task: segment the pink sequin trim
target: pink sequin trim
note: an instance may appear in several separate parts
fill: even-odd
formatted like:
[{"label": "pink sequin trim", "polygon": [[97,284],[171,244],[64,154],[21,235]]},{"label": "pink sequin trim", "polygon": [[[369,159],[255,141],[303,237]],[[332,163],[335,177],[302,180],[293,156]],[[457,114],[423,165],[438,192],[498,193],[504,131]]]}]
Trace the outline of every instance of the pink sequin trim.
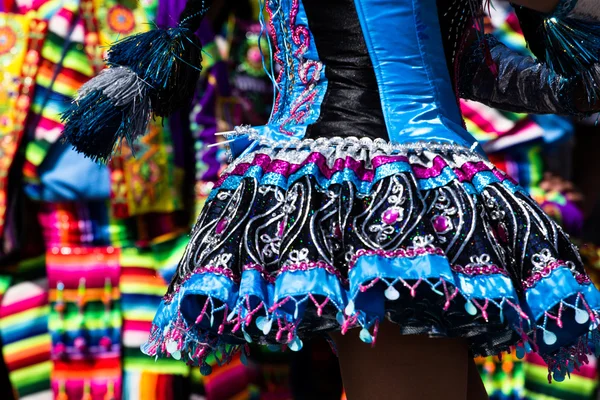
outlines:
[{"label": "pink sequin trim", "polygon": [[204,267],[199,267],[194,270],[193,274],[202,274],[211,273],[225,276],[238,284],[240,281],[240,277],[236,276],[231,269],[225,267],[217,266],[206,266]]},{"label": "pink sequin trim", "polygon": [[180,291],[182,286],[191,278],[192,274],[193,273],[189,273],[184,276],[178,284],[176,284],[172,292],[168,293],[164,296],[163,297],[164,303],[168,304],[172,301],[175,295]]},{"label": "pink sequin trim", "polygon": [[342,283],[346,284],[348,281],[341,274],[336,268],[322,261],[315,262],[305,262],[294,264],[286,264],[279,270],[278,275],[285,272],[302,271],[306,271],[317,268],[320,268],[325,270],[329,273],[336,276]]},{"label": "pink sequin trim", "polygon": [[575,277],[576,281],[580,284],[591,284],[592,282],[588,275],[583,274],[577,274]]},{"label": "pink sequin trim", "polygon": [[458,265],[452,265],[451,267],[454,272],[460,273],[471,276],[483,275],[498,274],[507,275],[506,271],[495,265],[482,265],[478,266],[468,265],[465,267]]},{"label": "pink sequin trim", "polygon": [[243,268],[244,271],[250,270],[254,270],[260,272],[260,273],[264,279],[268,281],[270,283],[275,283],[276,278],[269,273],[265,268],[258,264],[252,263],[248,264],[246,264]]},{"label": "pink sequin trim", "polygon": [[[550,263],[539,272],[535,272],[533,275],[526,279],[523,283],[524,288],[530,288],[534,286],[541,280],[547,277],[556,269],[562,267],[568,268],[567,264],[563,261],[558,260]],[[580,284],[588,284],[592,282],[586,275],[578,273],[575,270],[574,275],[576,281]]]},{"label": "pink sequin trim", "polygon": [[356,253],[352,258],[349,265],[349,269],[353,268],[360,257],[370,255],[375,255],[388,258],[413,258],[418,256],[427,255],[437,255],[446,256],[442,249],[433,247],[423,247],[421,248],[412,248],[400,249],[391,251],[377,250],[368,250],[362,249],[356,252]]}]

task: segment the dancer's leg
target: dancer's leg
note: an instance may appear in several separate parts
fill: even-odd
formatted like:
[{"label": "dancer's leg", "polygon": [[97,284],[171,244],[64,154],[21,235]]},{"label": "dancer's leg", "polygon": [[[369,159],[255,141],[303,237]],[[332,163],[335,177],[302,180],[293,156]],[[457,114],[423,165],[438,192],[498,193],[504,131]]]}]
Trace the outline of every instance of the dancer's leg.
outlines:
[{"label": "dancer's leg", "polygon": [[332,335],[338,351],[343,381],[349,400],[385,400],[389,399],[400,400],[409,399],[482,400],[487,398],[484,392],[476,391],[481,397],[471,397],[469,389],[469,366],[471,359],[466,342],[460,339],[432,339],[425,336],[409,336],[401,335],[396,325],[385,323],[380,326],[376,344],[373,348],[361,342],[358,336],[358,330],[352,330],[343,336],[339,334]]}]

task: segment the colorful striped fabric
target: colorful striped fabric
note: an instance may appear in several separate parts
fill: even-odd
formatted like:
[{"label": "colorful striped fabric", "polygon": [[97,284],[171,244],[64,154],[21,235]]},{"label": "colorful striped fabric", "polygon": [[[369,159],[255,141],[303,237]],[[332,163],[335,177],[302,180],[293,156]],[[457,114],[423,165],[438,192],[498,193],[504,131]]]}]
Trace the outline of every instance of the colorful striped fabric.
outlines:
[{"label": "colorful striped fabric", "polygon": [[[187,215],[181,211],[183,170],[175,166],[174,145],[168,123],[152,123],[150,134],[136,148],[137,160],[125,149],[123,155],[112,168],[113,208],[110,201],[42,203],[38,215],[46,249],[45,256],[36,260],[37,270],[26,263],[19,265],[19,271],[48,278],[19,283],[8,290],[0,309],[0,336],[4,344],[3,350],[11,375],[11,382],[21,398],[70,400],[151,399],[159,400],[188,398],[192,394],[211,400],[258,398],[265,389],[256,383],[259,376],[256,368],[243,365],[240,359],[222,368],[212,360],[213,374],[210,379],[200,377],[199,372],[173,360],[157,362],[141,353],[138,346],[148,337],[150,322],[184,249],[189,228]],[[41,165],[47,168],[49,150],[55,146],[62,130],[59,115],[81,84],[98,72],[98,59],[102,52],[93,43],[105,45],[128,34],[149,28],[146,10],[156,11],[156,0],[141,5],[113,0],[35,0],[22,3],[21,12],[34,10],[37,16],[48,21],[50,31],[41,52],[41,67],[35,79],[36,89],[30,115],[29,138],[24,169],[27,195],[41,200],[43,191],[39,174]],[[220,86],[227,86],[227,78],[219,75]],[[264,399],[283,399],[272,395],[273,390]],[[216,107],[217,98],[212,98],[210,108]],[[218,51],[214,45],[211,54],[218,56]]]},{"label": "colorful striped fabric", "polygon": [[44,160],[49,148],[55,143],[62,133],[62,124],[60,120],[60,115],[66,108],[79,86],[95,74],[83,47],[85,32],[83,21],[76,18],[79,8],[79,1],[75,0],[62,1],[58,0],[32,2],[31,7],[40,17],[49,21],[49,33],[42,50],[42,56],[41,66],[36,79],[36,90],[31,110],[29,129],[32,135],[26,149],[26,162],[23,168],[24,179],[28,185],[27,191],[30,196],[39,198],[39,180],[37,169]]},{"label": "colorful striped fabric", "polygon": [[[17,276],[4,295],[0,304],[0,338],[3,344],[2,351],[14,392],[20,400],[31,400],[52,399],[50,379],[52,368],[52,363],[50,358],[51,346],[51,338],[48,328],[48,322],[50,311],[50,306],[48,300],[48,280],[40,277],[44,275],[45,261],[43,257],[22,261],[19,270],[25,272],[28,277],[41,276],[37,279],[21,281]],[[3,286],[6,287],[7,279],[3,277]]]},{"label": "colorful striped fabric", "polygon": [[530,194],[534,191],[543,178],[544,168],[542,157],[542,146],[539,144],[530,144],[513,147],[509,153],[505,152],[499,152],[488,154],[489,160],[500,169],[516,180],[520,185],[528,190]]},{"label": "colorful striped fabric", "polygon": [[[45,272],[45,258],[43,249],[40,245],[41,237],[36,221],[37,207],[28,202],[24,204],[28,223],[24,234],[29,241],[20,246],[21,259],[13,265],[3,265],[3,273],[0,277],[0,341],[2,345],[2,353],[15,398],[33,400],[50,400],[52,396],[50,382],[52,365],[50,359],[51,338],[48,329],[49,304],[47,291],[48,285]],[[8,388],[4,385],[6,379],[0,379],[0,387],[7,391],[0,391],[0,398],[6,398]]]},{"label": "colorful striped fabric", "polygon": [[107,208],[108,203],[103,201],[83,203],[75,202],[53,203],[40,203],[40,209],[38,216],[40,224],[43,228],[44,241],[46,248],[51,249],[57,247],[73,245],[86,246],[101,246],[110,244],[110,238],[109,217]]},{"label": "colorful striped fabric", "polygon": [[[209,364],[212,368],[212,373],[210,376],[201,378],[202,385],[203,385],[206,398],[212,400],[224,399],[249,400],[258,400],[260,395],[251,383],[256,379],[256,372],[244,365],[238,355],[231,363],[219,367],[214,360],[209,360]],[[196,379],[201,377],[196,375]]]},{"label": "colorful striped fabric", "polygon": [[[170,224],[166,223],[165,215],[155,214],[130,219],[128,225],[114,220],[114,225],[118,226],[121,249],[120,263],[121,269],[120,290],[122,294],[123,326],[123,343],[124,399],[133,400],[162,400],[183,398],[191,393],[204,396],[208,400],[231,399],[236,398],[247,399],[253,374],[239,360],[226,366],[220,367],[213,363],[214,372],[210,380],[197,374],[184,364],[174,360],[164,359],[155,360],[140,352],[140,345],[147,340],[155,311],[166,290],[168,284],[184,251],[188,240],[187,235],[178,235],[174,237],[171,233],[177,230]],[[136,232],[140,226],[154,226],[153,230],[141,242]]]},{"label": "colorful striped fabric", "polygon": [[50,305],[48,326],[52,337],[52,389],[58,398],[93,400],[120,399],[121,387],[121,327],[122,323],[119,286],[120,274],[120,251],[107,243],[107,221],[104,201],[90,204],[76,203],[43,203],[39,216],[46,244],[46,268],[48,280]]},{"label": "colorful striped fabric", "polygon": [[122,271],[120,282],[120,289],[122,293],[124,365],[125,372],[129,377],[125,387],[132,387],[137,384],[131,381],[135,375],[141,380],[146,374],[189,376],[189,368],[182,363],[177,363],[172,360],[155,360],[141,353],[140,347],[148,337],[154,312],[166,290],[167,282],[163,277],[164,271],[173,271],[185,247],[186,241],[184,236],[176,239],[150,247],[140,248],[131,246],[122,249],[120,259]]},{"label": "colorful striped fabric", "polygon": [[[49,280],[50,306],[43,311],[50,314],[49,326],[52,334],[54,366],[52,372],[53,389],[56,396],[71,400],[105,400],[109,394],[119,399],[144,400],[162,400],[183,398],[193,392],[210,400],[230,398],[248,399],[257,398],[258,386],[252,384],[258,373],[237,361],[222,368],[213,363],[214,373],[209,381],[182,364],[173,360],[155,361],[140,352],[139,347],[147,338],[153,315],[187,243],[187,236],[175,235],[177,223],[175,216],[157,214],[123,220],[112,220],[110,227],[106,226],[105,204],[100,202],[90,204],[74,203],[44,204],[39,218],[44,229],[44,236],[48,246],[46,266]],[[114,239],[119,239],[115,246],[99,245],[107,239],[106,231],[111,231]],[[81,338],[86,338],[84,351],[75,349]],[[110,310],[107,317],[106,298],[110,298]],[[78,306],[82,299],[86,303],[82,313]],[[108,336],[111,347],[101,346]]]},{"label": "colorful striped fabric", "polygon": [[483,104],[470,101],[461,100],[461,108],[467,129],[476,139],[484,145],[486,152],[492,153],[524,143],[534,141],[543,138],[544,130],[533,120],[528,118],[527,114],[518,114],[501,111],[493,109]]},{"label": "colorful striped fabric", "polygon": [[[121,260],[119,248],[109,246],[110,236],[119,238],[119,229],[109,232],[107,203],[101,202],[97,204],[78,203],[46,204],[39,216],[44,229],[48,260],[47,265],[53,309],[50,319],[50,327],[54,341],[55,364],[53,389],[59,398],[91,399],[120,398],[121,390],[121,307],[120,298]],[[35,134],[26,151],[27,161],[23,171],[28,182],[27,193],[35,198],[40,196],[37,168],[45,159],[48,151],[58,138],[62,130],[60,115],[79,86],[100,70],[96,65],[106,45],[126,35],[148,29],[146,14],[142,6],[135,6],[133,10],[116,1],[81,0],[51,1],[36,2],[30,6],[50,21],[50,33],[42,52],[42,66],[36,80],[38,90],[32,108],[32,130]],[[128,215],[154,211],[172,211],[181,206],[176,204],[179,188],[171,182],[179,182],[179,172],[172,170],[162,171],[165,165],[172,165],[172,160],[168,160],[170,146],[159,123],[154,123],[155,133],[148,136],[145,151],[141,152],[143,159],[134,160],[131,156],[124,163],[123,180],[127,185],[121,188],[127,198]],[[158,227],[172,233],[169,215]],[[141,183],[146,191],[137,193]],[[169,190],[164,190],[158,182],[167,186]],[[145,232],[142,226],[137,226],[139,232]],[[139,178],[148,178],[146,183]],[[126,341],[132,339],[125,334]]]},{"label": "colorful striped fabric", "polygon": [[491,400],[511,400],[524,399],[525,387],[525,373],[524,364],[521,360],[517,359],[514,352],[503,354],[501,358],[495,357],[478,358],[475,360],[478,367],[487,392]]},{"label": "colorful striped fabric", "polygon": [[[121,326],[119,280],[120,274],[119,251],[111,247],[83,247],[71,245],[51,248],[46,255],[51,307],[49,325],[53,340],[53,389],[59,396],[65,393],[71,398],[83,398],[85,392],[89,391],[92,399],[104,399],[111,391],[119,393],[121,384],[120,352]],[[121,397],[115,394],[116,399]]]}]

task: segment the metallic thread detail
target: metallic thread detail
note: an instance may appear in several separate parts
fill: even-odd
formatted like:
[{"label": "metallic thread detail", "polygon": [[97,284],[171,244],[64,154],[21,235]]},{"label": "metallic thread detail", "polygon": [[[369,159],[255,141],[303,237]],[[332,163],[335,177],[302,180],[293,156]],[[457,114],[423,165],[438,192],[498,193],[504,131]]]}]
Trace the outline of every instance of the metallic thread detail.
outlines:
[{"label": "metallic thread detail", "polygon": [[361,138],[353,137],[339,137],[312,139],[303,139],[275,140],[263,135],[257,130],[248,126],[237,126],[233,132],[227,136],[233,140],[237,137],[246,137],[251,141],[255,141],[261,146],[281,150],[306,150],[317,151],[322,148],[335,147],[350,151],[368,150],[373,153],[377,152],[387,154],[414,152],[431,151],[449,154],[449,153],[473,155],[482,160],[486,160],[471,148],[451,143],[440,143],[433,141],[417,141],[410,143],[397,144],[381,139],[373,139],[365,137]]}]

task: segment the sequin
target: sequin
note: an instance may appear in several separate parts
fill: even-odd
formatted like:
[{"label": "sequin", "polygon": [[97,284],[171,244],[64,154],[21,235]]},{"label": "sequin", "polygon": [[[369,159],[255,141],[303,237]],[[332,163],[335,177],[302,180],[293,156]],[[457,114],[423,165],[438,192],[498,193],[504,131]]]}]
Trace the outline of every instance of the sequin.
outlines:
[{"label": "sequin", "polygon": [[[199,217],[163,307],[173,313],[190,305],[203,311],[193,318],[210,318],[215,327],[196,330],[179,346],[201,364],[218,347],[226,345],[221,336],[264,344],[286,344],[293,350],[299,348],[312,331],[360,328],[362,341],[374,343],[379,316],[369,309],[371,301],[399,326],[418,327],[428,334],[443,325],[446,330],[455,328],[454,324],[478,337],[491,334],[487,329],[493,324],[498,341],[471,340],[473,353],[489,355],[515,344],[521,326],[531,326],[531,340],[551,341],[555,323],[566,324],[566,317],[585,325],[598,316],[593,304],[587,322],[583,313],[562,313],[562,306],[583,309],[590,300],[585,293],[589,280],[583,271],[576,249],[537,205],[501,173],[471,150],[422,144],[395,148],[382,142],[332,138],[316,143],[297,141],[291,149],[259,147],[232,164],[216,187]],[[535,321],[524,310],[540,304],[528,304],[528,297],[516,294],[536,290],[552,281],[553,273],[570,280],[576,291],[547,305]],[[410,307],[424,307],[430,320],[410,319]],[[149,342],[152,347],[167,339],[156,333]],[[504,241],[498,232],[503,229],[508,233]],[[228,226],[218,226],[225,219]],[[198,350],[196,343],[206,343]]]}]

